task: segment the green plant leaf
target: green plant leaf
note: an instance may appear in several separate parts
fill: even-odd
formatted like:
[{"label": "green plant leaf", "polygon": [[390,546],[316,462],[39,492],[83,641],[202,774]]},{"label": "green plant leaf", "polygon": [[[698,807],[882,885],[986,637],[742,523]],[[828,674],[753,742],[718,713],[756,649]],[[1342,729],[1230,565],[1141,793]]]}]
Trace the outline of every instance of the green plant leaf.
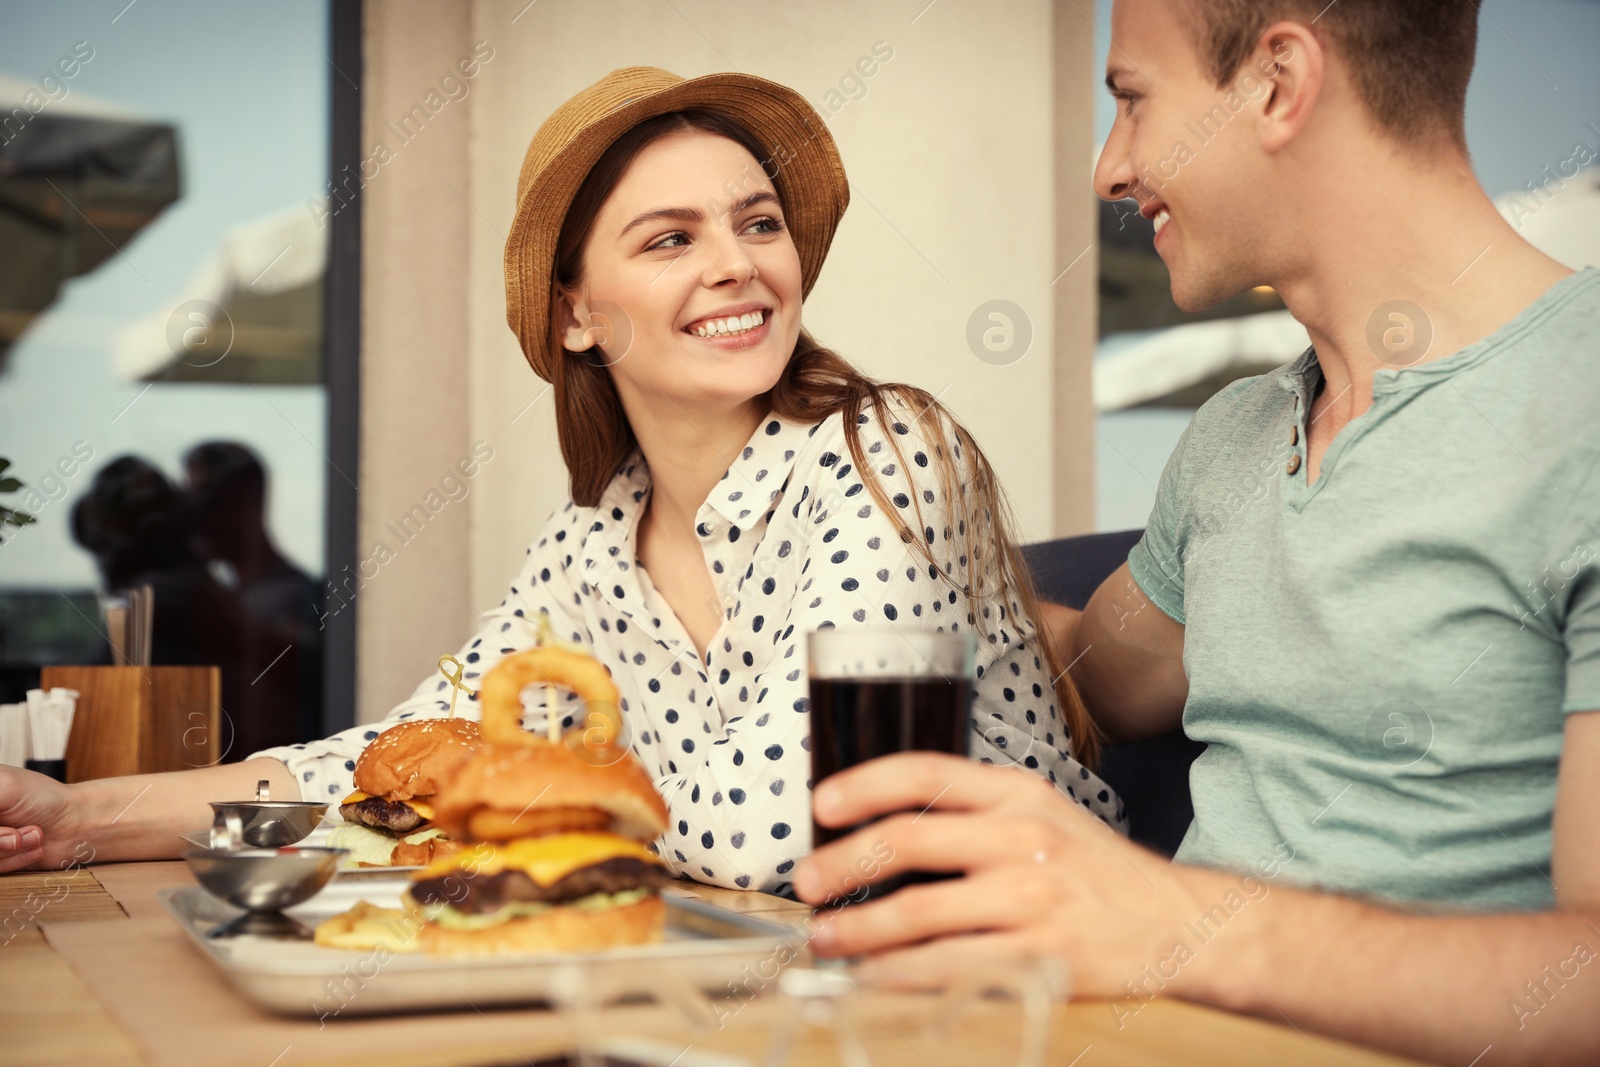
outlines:
[{"label": "green plant leaf", "polygon": [[22,483],[17,479],[13,477],[0,478],[0,492],[15,492],[22,487]]}]

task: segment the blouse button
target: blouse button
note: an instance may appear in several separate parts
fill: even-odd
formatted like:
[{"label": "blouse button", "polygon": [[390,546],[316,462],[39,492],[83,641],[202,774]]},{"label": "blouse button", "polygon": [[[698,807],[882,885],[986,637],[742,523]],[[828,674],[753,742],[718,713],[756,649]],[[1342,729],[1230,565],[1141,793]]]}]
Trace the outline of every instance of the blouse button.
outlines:
[{"label": "blouse button", "polygon": [[1297,453],[1290,457],[1286,466],[1286,470],[1289,475],[1295,475],[1300,468],[1301,464],[1301,458]]},{"label": "blouse button", "polygon": [[1291,434],[1289,442],[1292,446],[1298,444],[1298,429],[1297,425],[1291,425]]}]

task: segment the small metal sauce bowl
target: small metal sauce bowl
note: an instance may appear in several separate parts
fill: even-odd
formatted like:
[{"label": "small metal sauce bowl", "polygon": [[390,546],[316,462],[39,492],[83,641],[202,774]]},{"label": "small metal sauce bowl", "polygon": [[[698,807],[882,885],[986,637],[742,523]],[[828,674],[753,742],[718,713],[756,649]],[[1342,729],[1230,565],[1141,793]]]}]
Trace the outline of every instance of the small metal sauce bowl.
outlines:
[{"label": "small metal sauce bowl", "polygon": [[208,938],[263,937],[280,940],[311,940],[314,932],[280,911],[313,897],[330,881],[347,850],[314,848],[289,848],[285,849],[190,849],[183,856],[197,881],[212,894],[246,911],[241,915],[208,931]]},{"label": "small metal sauce bowl", "polygon": [[[289,846],[307,837],[322,820],[329,806],[326,802],[274,801],[269,798],[267,780],[261,780],[258,784],[256,799],[248,801],[210,802],[214,814],[212,848],[243,847],[269,849]],[[233,821],[238,823],[238,835],[230,841],[220,836],[223,831],[233,836]]]},{"label": "small metal sauce bowl", "polygon": [[184,858],[196,879],[207,891],[237,907],[253,913],[276,912],[303,902],[318,893],[334,876],[338,862],[348,850],[319,848],[287,848],[283,849],[190,849],[184,853]]}]

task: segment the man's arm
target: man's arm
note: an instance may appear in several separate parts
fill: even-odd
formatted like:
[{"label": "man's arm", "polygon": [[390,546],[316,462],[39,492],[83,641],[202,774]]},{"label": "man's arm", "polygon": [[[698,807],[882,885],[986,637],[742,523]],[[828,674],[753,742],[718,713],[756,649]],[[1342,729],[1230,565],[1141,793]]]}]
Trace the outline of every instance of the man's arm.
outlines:
[{"label": "man's arm", "polygon": [[1321,1031],[1450,1063],[1600,1063],[1600,851],[1600,711],[1568,715],[1557,793],[1551,875],[1557,910],[1534,914],[1417,917],[1331,895],[1287,891],[1261,910],[1259,923],[1217,954],[1214,968],[1200,970],[1194,987],[1181,993],[1271,1019],[1285,1018]]},{"label": "man's arm", "polygon": [[1568,716],[1557,798],[1552,872],[1557,907],[1548,913],[1420,915],[1280,884],[1277,866],[1240,875],[1171,863],[1122,839],[1063,799],[1047,795],[1029,775],[928,754],[900,754],[849,769],[819,784],[813,796],[817,818],[826,825],[857,825],[883,813],[899,812],[813,853],[798,866],[793,886],[802,899],[816,904],[851,891],[870,857],[873,881],[912,869],[964,872],[960,879],[903,889],[887,898],[833,912],[811,942],[820,955],[870,954],[878,974],[932,981],[962,945],[1024,956],[1044,950],[1067,960],[1081,995],[1109,997],[1108,1010],[1118,1028],[1135,1027],[1144,1002],[1155,995],[1177,996],[1436,1061],[1482,1067],[1503,1063],[1594,1064],[1600,1058],[1600,861],[1600,712]]},{"label": "man's arm", "polygon": [[1096,723],[1114,741],[1137,740],[1178,730],[1188,689],[1182,661],[1184,629],[1146,597],[1124,563],[1100,585],[1082,612],[1054,604],[1043,605],[1043,627],[1062,664],[1070,666],[1070,674]]}]

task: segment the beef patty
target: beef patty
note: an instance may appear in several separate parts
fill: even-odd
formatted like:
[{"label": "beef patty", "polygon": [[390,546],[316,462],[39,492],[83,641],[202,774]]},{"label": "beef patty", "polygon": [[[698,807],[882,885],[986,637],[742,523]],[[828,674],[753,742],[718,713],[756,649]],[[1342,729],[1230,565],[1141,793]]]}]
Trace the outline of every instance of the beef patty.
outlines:
[{"label": "beef patty", "polygon": [[420,904],[449,904],[463,914],[489,914],[512,902],[560,903],[597,893],[615,893],[642,887],[660,887],[671,879],[662,865],[629,857],[618,857],[576,870],[548,886],[541,886],[522,870],[511,869],[492,875],[472,876],[461,870],[436,878],[414,882],[410,891],[413,898]]},{"label": "beef patty", "polygon": [[389,801],[377,796],[370,796],[357,802],[341,805],[340,812],[345,820],[398,836],[404,836],[415,831],[427,821],[422,815],[402,801]]}]

